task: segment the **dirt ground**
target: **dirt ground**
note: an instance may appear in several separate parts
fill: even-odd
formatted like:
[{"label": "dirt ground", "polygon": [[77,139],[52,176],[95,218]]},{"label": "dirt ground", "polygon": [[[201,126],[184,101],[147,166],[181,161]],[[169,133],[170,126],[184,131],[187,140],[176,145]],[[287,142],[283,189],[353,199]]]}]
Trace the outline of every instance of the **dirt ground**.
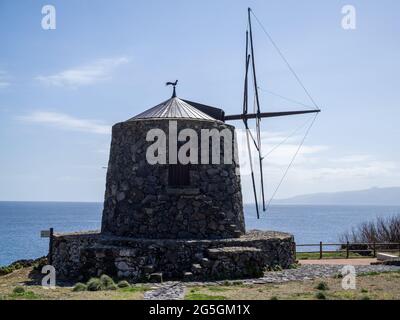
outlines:
[{"label": "dirt ground", "polygon": [[[198,287],[188,288],[186,294],[186,299],[208,299],[229,300],[233,299],[256,300],[269,300],[273,299],[286,300],[313,300],[318,299],[341,300],[400,300],[400,273],[395,272],[393,273],[386,273],[365,275],[356,277],[356,290],[344,290],[342,287],[342,278],[334,278],[310,280],[299,282],[290,282],[283,284],[271,284],[246,286],[242,285],[236,286],[218,286]],[[320,290],[321,283],[325,284],[325,290]]]},{"label": "dirt ground", "polygon": [[[248,300],[256,299],[263,300],[279,299],[300,300],[320,299],[341,300],[383,299],[388,300],[400,300],[400,272],[378,273],[373,273],[356,277],[356,290],[343,290],[341,284],[343,279],[339,278],[320,279],[297,282],[290,282],[282,284],[250,285],[228,285],[187,287],[185,299],[196,300],[229,300],[233,299]],[[14,300],[25,299],[33,300],[37,299],[52,300],[141,300],[145,290],[150,290],[151,286],[120,289],[114,291],[80,292],[73,292],[71,287],[58,287],[52,290],[42,288],[38,276],[32,273],[32,268],[24,268],[5,276],[0,277],[0,300],[10,299]],[[12,291],[18,286],[23,286],[26,291],[22,294],[16,294]]]},{"label": "dirt ground", "polygon": [[[11,274],[0,277],[0,299],[7,299],[18,300],[23,299],[34,300],[38,299],[49,300],[139,300],[143,299],[143,290],[134,288],[132,289],[120,289],[113,291],[99,291],[91,292],[87,291],[77,292],[73,292],[71,287],[57,287],[54,289],[44,289],[40,284],[38,276],[32,276],[32,268],[24,268],[11,273]],[[25,294],[19,295],[14,294],[13,291],[16,286],[23,286],[25,289]]]},{"label": "dirt ground", "polygon": [[378,262],[376,258],[356,258],[354,259],[332,259],[304,260],[300,260],[299,263],[303,265],[311,264],[322,265],[320,264],[331,265],[354,265],[352,266],[361,265],[369,265],[372,263]]}]

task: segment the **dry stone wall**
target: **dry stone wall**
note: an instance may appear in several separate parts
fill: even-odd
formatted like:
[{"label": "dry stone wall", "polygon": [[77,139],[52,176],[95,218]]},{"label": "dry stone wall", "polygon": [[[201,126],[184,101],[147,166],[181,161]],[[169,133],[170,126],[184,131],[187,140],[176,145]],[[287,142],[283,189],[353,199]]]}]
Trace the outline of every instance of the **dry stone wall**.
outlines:
[{"label": "dry stone wall", "polygon": [[104,274],[133,281],[150,281],[154,277],[165,280],[172,279],[202,280],[219,279],[229,279],[260,276],[269,267],[280,266],[285,269],[295,262],[294,257],[293,236],[284,233],[253,231],[239,238],[208,240],[141,239],[114,237],[105,237],[100,234],[64,235],[56,235],[54,239],[53,258],[58,277],[81,280]]},{"label": "dry stone wall", "polygon": [[[190,186],[177,188],[168,185],[168,165],[150,165],[146,159],[146,150],[153,142],[146,142],[147,132],[152,129],[162,129],[168,136],[169,130],[169,120],[141,120],[118,123],[113,127],[110,157],[108,168],[102,226],[102,234],[134,237],[139,238],[154,238],[211,239],[235,237],[242,235],[245,231],[240,179],[239,166],[234,157],[232,164],[223,164],[224,154],[224,139],[220,141],[221,159],[221,164],[190,164]],[[192,120],[177,120],[178,131],[189,128],[196,131],[200,141],[202,129],[216,129],[220,131],[228,128],[234,137],[234,127],[220,122]]]}]

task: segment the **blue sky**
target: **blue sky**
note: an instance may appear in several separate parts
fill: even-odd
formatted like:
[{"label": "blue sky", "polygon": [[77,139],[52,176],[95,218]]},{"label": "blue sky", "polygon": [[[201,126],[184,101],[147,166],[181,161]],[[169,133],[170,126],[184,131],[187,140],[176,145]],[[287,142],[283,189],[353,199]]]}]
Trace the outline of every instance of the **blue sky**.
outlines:
[{"label": "blue sky", "polygon": [[[0,200],[103,201],[106,171],[101,167],[107,166],[111,124],[127,119],[168,98],[171,90],[164,86],[165,81],[179,79],[178,96],[222,108],[228,113],[240,113],[242,97],[244,42],[247,7],[251,6],[323,110],[305,143],[303,150],[278,193],[277,198],[312,192],[351,190],[399,185],[400,174],[399,125],[400,44],[398,38],[400,31],[400,3],[394,0],[330,1],[307,0],[234,1],[230,0],[206,1],[104,1],[22,1],[0,0]],[[309,104],[308,99],[254,21],[259,87]],[[267,195],[271,195],[304,133],[298,132],[266,160]],[[264,144],[267,151],[310,117],[308,116],[263,120]],[[261,92],[262,111],[297,109],[302,108],[265,92]],[[357,30],[345,30],[341,27],[342,7],[349,4],[357,9]],[[52,4],[56,7],[57,30],[42,30],[42,6]],[[249,179],[244,175],[243,181],[245,202],[251,202]]]}]

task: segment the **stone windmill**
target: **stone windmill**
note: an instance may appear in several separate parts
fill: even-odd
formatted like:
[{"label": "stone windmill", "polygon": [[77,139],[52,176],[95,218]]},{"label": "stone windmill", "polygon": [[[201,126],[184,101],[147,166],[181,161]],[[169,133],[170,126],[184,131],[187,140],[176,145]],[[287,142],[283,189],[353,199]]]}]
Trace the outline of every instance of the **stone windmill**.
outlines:
[{"label": "stone windmill", "polygon": [[[256,113],[248,113],[248,76],[251,62],[256,95],[258,91],[255,69],[251,23],[249,9],[249,21],[250,31],[246,36],[246,67],[243,110],[242,114],[226,116],[222,109],[178,98],[175,91],[176,82],[167,84],[173,86],[173,93],[171,98],[126,121],[113,125],[101,233],[55,234],[51,240],[50,255],[59,277],[72,278],[85,278],[105,274],[133,281],[171,279],[224,279],[257,276],[262,274],[266,267],[279,265],[284,268],[295,262],[294,236],[285,233],[255,231],[246,233],[243,210],[239,165],[235,151],[238,145],[235,138],[235,128],[225,121],[243,120],[248,130],[248,119],[256,119],[257,139],[253,138],[247,129],[248,144],[252,138],[258,150],[261,170],[262,166],[260,127],[261,118],[320,112],[313,110],[261,113],[258,100]],[[186,147],[183,155],[192,161],[183,163],[179,161],[180,149]],[[253,188],[258,216],[258,208],[254,175],[252,171]],[[149,149],[153,150],[152,155],[156,158],[149,161]]]}]

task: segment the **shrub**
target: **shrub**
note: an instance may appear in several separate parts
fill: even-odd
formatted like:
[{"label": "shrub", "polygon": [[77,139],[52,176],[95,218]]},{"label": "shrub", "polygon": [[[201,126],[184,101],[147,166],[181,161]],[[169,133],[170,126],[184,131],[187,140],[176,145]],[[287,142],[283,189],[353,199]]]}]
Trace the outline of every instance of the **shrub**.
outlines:
[{"label": "shrub", "polygon": [[365,295],[360,299],[363,300],[370,300],[370,297],[366,295]]},{"label": "shrub", "polygon": [[272,300],[278,300],[278,297],[277,296],[273,296],[269,299]]},{"label": "shrub", "polygon": [[113,279],[110,277],[104,274],[100,277],[101,289],[102,290],[116,290],[117,288],[116,284],[115,284]]},{"label": "shrub", "polygon": [[21,294],[25,293],[25,291],[24,287],[20,286],[18,286],[14,288],[13,291],[14,294]]},{"label": "shrub", "polygon": [[28,267],[34,267],[34,270],[36,270],[35,268],[38,264],[42,263],[44,265],[48,264],[46,263],[47,259],[44,257],[34,260],[20,260],[16,261],[9,265],[8,266],[0,267],[0,276],[6,275],[11,273],[17,270]]},{"label": "shrub", "polygon": [[130,287],[130,285],[127,281],[123,280],[124,281],[119,281],[117,285],[119,289],[120,288],[126,288]]},{"label": "shrub", "polygon": [[315,288],[315,289],[323,291],[329,290],[329,288],[326,282],[320,282]]},{"label": "shrub", "polygon": [[87,283],[87,290],[90,291],[100,291],[102,286],[101,287],[101,283],[100,279],[96,278],[91,278]]},{"label": "shrub", "polygon": [[273,269],[275,271],[282,271],[283,270],[281,266],[279,265],[275,265]]},{"label": "shrub", "polygon": [[78,292],[85,291],[87,290],[87,286],[85,284],[81,283],[77,283],[74,287],[73,290],[74,292]]},{"label": "shrub", "polygon": [[[347,242],[352,243],[400,243],[400,215],[397,215],[389,218],[378,218],[374,221],[365,222],[354,228],[350,231],[342,234],[339,239],[343,243]],[[351,245],[350,248],[352,250],[371,250],[373,246],[361,245]],[[388,246],[385,248],[379,247],[379,249],[393,249],[393,247]]]},{"label": "shrub", "polygon": [[326,299],[326,295],[322,292],[317,292],[319,293],[316,293],[315,297],[319,300],[324,300]]},{"label": "shrub", "polygon": [[101,288],[103,290],[116,290],[117,288],[112,278],[106,275],[102,275],[100,278]]}]

